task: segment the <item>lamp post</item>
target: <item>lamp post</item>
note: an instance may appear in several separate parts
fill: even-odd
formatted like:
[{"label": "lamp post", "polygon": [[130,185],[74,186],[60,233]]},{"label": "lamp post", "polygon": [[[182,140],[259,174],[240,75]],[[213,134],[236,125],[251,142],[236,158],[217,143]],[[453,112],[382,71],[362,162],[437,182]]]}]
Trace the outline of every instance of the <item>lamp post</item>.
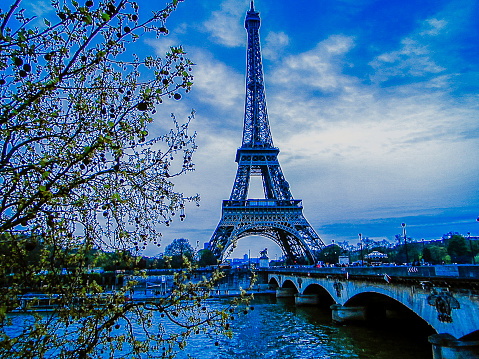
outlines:
[{"label": "lamp post", "polygon": [[[329,257],[331,261],[332,262],[336,262],[333,260],[335,257],[335,249],[334,244],[335,246],[335,241],[333,238],[331,246],[331,251],[329,253]],[[332,263],[335,264],[337,263]]]},{"label": "lamp post", "polygon": [[406,265],[408,265],[408,254],[407,245],[406,228],[406,224],[404,223],[401,224],[403,228],[403,234],[405,246],[406,261]]},{"label": "lamp post", "polygon": [[470,245],[472,260],[472,261],[475,266],[475,258],[473,250],[472,242],[470,236],[470,232],[466,233],[468,234],[468,237]]},{"label": "lamp post", "polygon": [[363,234],[359,233],[359,240],[360,246],[361,262],[361,266],[363,266],[363,257],[362,242],[362,235]]},{"label": "lamp post", "polygon": [[424,265],[425,263],[424,257],[425,243],[425,239],[423,238],[421,239],[422,243],[422,257],[421,259],[422,263],[420,264]]}]

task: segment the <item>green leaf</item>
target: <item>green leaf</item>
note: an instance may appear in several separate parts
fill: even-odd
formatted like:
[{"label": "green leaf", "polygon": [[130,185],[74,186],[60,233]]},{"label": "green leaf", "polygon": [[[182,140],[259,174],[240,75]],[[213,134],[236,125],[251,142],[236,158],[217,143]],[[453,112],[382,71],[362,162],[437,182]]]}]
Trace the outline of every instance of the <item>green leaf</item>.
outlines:
[{"label": "green leaf", "polygon": [[51,24],[49,20],[45,19],[44,18],[44,23],[48,26],[52,25]]},{"label": "green leaf", "polygon": [[42,192],[46,191],[46,187],[44,185],[40,185],[38,188],[38,190]]},{"label": "green leaf", "polygon": [[110,19],[110,15],[109,15],[106,13],[102,13],[102,14],[101,16],[104,21],[109,21]]}]

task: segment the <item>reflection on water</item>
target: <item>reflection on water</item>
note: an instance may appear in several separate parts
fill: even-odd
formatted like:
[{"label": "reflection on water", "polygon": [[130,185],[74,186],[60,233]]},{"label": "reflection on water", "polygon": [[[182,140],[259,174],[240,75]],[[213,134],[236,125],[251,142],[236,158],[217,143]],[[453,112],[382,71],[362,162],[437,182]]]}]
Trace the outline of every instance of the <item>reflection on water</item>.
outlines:
[{"label": "reflection on water", "polygon": [[[203,334],[195,335],[191,337],[185,350],[179,352],[178,358],[216,359],[271,358],[332,359],[349,358],[372,359],[432,359],[432,351],[425,332],[415,332],[416,324],[407,325],[397,323],[372,326],[346,325],[332,325],[330,310],[314,307],[296,307],[293,300],[277,300],[271,297],[259,296],[253,302],[254,309],[245,316],[238,317],[232,324],[233,338],[219,337],[209,337]],[[18,314],[13,317],[15,325],[9,329],[11,335],[20,334],[23,323],[28,319],[29,315]],[[222,301],[210,301],[212,307],[221,305]],[[158,314],[153,317],[154,322],[163,321]],[[215,346],[215,341],[219,341],[219,346]]]},{"label": "reflection on water", "polygon": [[[253,304],[255,309],[233,324],[234,339],[218,338],[211,339],[196,337],[189,342],[186,352],[180,354],[178,358],[187,358],[189,354],[199,359],[212,358],[315,358],[332,359],[336,358],[403,359],[432,359],[431,345],[427,342],[427,335],[415,333],[407,327],[395,325],[369,327],[352,325],[344,326],[338,326],[331,323],[331,310],[312,307],[296,307],[293,301],[278,300],[271,298],[256,298]],[[214,347],[214,340],[219,340],[220,346]]]}]

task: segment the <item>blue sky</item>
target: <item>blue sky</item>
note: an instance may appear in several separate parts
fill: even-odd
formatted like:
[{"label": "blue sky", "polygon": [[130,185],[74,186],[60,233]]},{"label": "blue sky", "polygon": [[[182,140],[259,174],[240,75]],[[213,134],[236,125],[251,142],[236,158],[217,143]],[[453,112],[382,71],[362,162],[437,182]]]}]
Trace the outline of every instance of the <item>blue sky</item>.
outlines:
[{"label": "blue sky", "polygon": [[[283,171],[295,198],[303,200],[304,214],[327,245],[334,241],[358,242],[358,232],[371,238],[394,240],[394,235],[402,233],[401,223],[406,222],[408,235],[417,239],[436,239],[450,231],[479,236],[478,152],[479,81],[479,5],[477,1],[357,1],[292,1],[255,0],[255,9],[260,12],[262,23],[260,31],[268,112],[274,143],[281,151],[279,158]],[[193,127],[198,133],[199,149],[196,158],[196,171],[179,180],[178,187],[186,193],[201,193],[200,208],[190,207],[185,222],[176,224],[163,233],[166,241],[184,236],[194,244],[208,241],[221,217],[221,200],[229,198],[237,167],[234,161],[236,150],[241,144],[244,108],[246,45],[245,16],[250,1],[235,0],[217,1],[187,0],[168,21],[170,36],[148,43],[159,52],[168,44],[182,44],[196,65],[194,90],[168,110],[179,114],[193,108],[197,111]],[[269,247],[271,257],[279,254],[272,241],[258,237],[240,239],[235,257],[251,251],[253,257],[264,247]]]},{"label": "blue sky", "polygon": [[[438,238],[450,231],[479,236],[478,148],[479,122],[479,2],[474,0],[319,0],[298,2],[281,0],[255,0],[255,9],[260,12],[262,23],[260,31],[268,113],[274,143],[280,150],[279,160],[294,197],[303,200],[305,216],[326,244],[341,241],[358,242],[358,232],[369,238],[394,240],[394,235],[402,233],[401,223],[406,222],[408,236],[418,239]],[[163,229],[164,246],[175,238],[186,237],[194,246],[209,241],[221,217],[221,200],[229,198],[236,172],[235,153],[241,142],[244,110],[246,51],[245,15],[250,6],[249,0],[185,0],[166,22],[170,33],[167,37],[143,39],[135,51],[162,55],[169,46],[181,44],[195,64],[193,90],[178,102],[168,101],[160,106],[152,133],[160,131],[173,111],[179,119],[186,118],[192,108],[196,110],[196,117],[191,126],[198,134],[198,151],[195,157],[196,171],[178,179],[176,189],[188,195],[201,194],[201,207],[187,206],[186,220]],[[266,246],[272,258],[279,255],[279,249],[269,240],[259,237],[240,239],[235,256],[240,257],[250,250],[253,257]],[[253,183],[251,190],[253,197],[259,197],[259,183]],[[139,1],[140,7],[158,6],[157,2]],[[146,250],[147,255],[157,254],[153,247]]]}]

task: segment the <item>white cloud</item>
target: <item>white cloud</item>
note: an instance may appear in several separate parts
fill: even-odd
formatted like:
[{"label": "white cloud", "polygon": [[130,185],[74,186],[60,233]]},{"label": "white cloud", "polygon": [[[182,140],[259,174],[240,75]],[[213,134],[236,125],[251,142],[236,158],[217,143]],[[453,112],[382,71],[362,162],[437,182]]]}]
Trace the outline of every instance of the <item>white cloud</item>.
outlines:
[{"label": "white cloud", "polygon": [[339,35],[334,35],[321,42],[313,49],[309,51],[298,55],[286,57],[281,67],[278,67],[273,78],[268,81],[289,87],[295,87],[299,84],[312,88],[320,89],[321,91],[328,92],[336,91],[344,88],[347,84],[348,80],[344,77],[338,76],[340,69],[340,64],[339,57],[348,52],[354,45],[353,38]]},{"label": "white cloud", "polygon": [[420,33],[421,36],[427,35],[432,36],[436,36],[440,34],[441,30],[445,28],[447,24],[447,21],[443,20],[439,20],[435,18],[433,18],[425,21],[424,25],[424,29]]},{"label": "white cloud", "polygon": [[431,43],[432,39],[440,35],[447,30],[447,21],[433,18],[424,21],[421,25],[419,30],[401,40],[400,47],[398,50],[384,53],[376,57],[370,64],[376,71],[372,78],[373,82],[383,82],[393,77],[404,77],[409,76],[418,77],[439,74],[447,69],[436,63],[434,52],[431,47]]},{"label": "white cloud", "polygon": [[288,35],[283,32],[275,33],[277,32],[269,32],[265,39],[264,46],[262,46],[263,50],[262,51],[263,58],[274,60],[281,56],[284,49],[289,43],[289,39]]},{"label": "white cloud", "polygon": [[194,68],[194,84],[192,93],[200,102],[207,103],[214,105],[218,109],[233,108],[233,111],[241,109],[244,98],[245,87],[244,82],[244,75],[238,73],[223,63],[213,58],[211,54],[201,50],[192,50],[191,55],[197,64]]},{"label": "white cloud", "polygon": [[166,36],[161,36],[160,38],[156,39],[145,39],[145,43],[153,48],[155,52],[155,55],[164,58],[166,53],[170,51],[171,47],[176,47],[180,46],[181,43],[176,37],[168,35]]},{"label": "white cloud", "polygon": [[26,9],[28,9],[27,13],[32,13],[39,18],[40,18],[42,23],[43,23],[43,19],[47,14],[55,12],[51,5],[49,1],[36,0],[38,1],[30,1]]},{"label": "white cloud", "polygon": [[[375,83],[369,84],[345,71],[355,53],[350,50],[357,45],[355,38],[342,35],[331,35],[309,51],[293,55],[287,53],[291,48],[287,34],[272,32],[262,38],[264,57],[273,61],[264,69],[268,111],[274,143],[281,150],[279,159],[285,176],[295,197],[303,200],[305,215],[321,237],[324,223],[354,223],[385,218],[420,215],[434,215],[449,207],[470,206],[477,201],[477,174],[479,170],[476,153],[478,148],[477,119],[479,112],[477,94],[457,98],[452,94],[459,76],[444,70],[434,51],[455,24],[449,17],[437,15],[419,24],[416,30],[404,37],[395,50],[382,53],[374,59]],[[196,61],[194,91],[188,96],[207,104],[212,112],[200,112],[197,117],[199,138],[198,165],[192,180],[202,196],[202,205],[198,211],[188,211],[190,227],[199,232],[193,235],[203,242],[209,239],[221,215],[221,200],[228,198],[233,184],[237,165],[234,161],[236,148],[241,145],[242,116],[244,109],[244,74],[213,58],[212,54],[196,50],[191,53]],[[240,46],[244,46],[243,11],[232,17],[238,26]],[[382,82],[394,76],[402,77],[401,84],[382,86]],[[229,12],[223,7],[215,16],[227,16]]]},{"label": "white cloud", "polygon": [[416,77],[424,76],[430,74],[437,74],[445,70],[445,68],[437,64],[434,60],[428,47],[410,38],[406,38],[401,41],[402,46],[400,50],[382,54],[377,57],[370,64],[376,71],[372,78],[375,81],[381,82],[387,80],[391,77],[399,76],[402,77],[410,75]]},{"label": "white cloud", "polygon": [[[245,87],[244,82],[244,75],[240,74],[230,67],[214,58],[211,53],[201,49],[189,46],[187,56],[192,62],[196,64],[193,68],[194,82],[190,96],[194,96],[200,102],[214,105],[218,109],[234,108],[234,111],[241,109],[244,98]],[[154,48],[157,56],[164,56],[171,46],[178,46],[179,41],[172,37],[165,37],[160,39],[148,40],[145,42]]]},{"label": "white cloud", "polygon": [[230,47],[244,46],[244,29],[242,21],[243,21],[245,14],[244,9],[248,8],[249,1],[245,0],[226,0],[220,4],[220,10],[212,12],[211,16],[203,25],[205,30],[210,33],[213,40],[218,43]]},{"label": "white cloud", "polygon": [[[285,175],[296,198],[306,198],[320,208],[328,208],[328,213],[314,211],[309,220],[322,222],[321,217],[348,221],[354,214],[357,218],[399,216],[444,207],[459,200],[456,194],[462,192],[472,181],[469,174],[479,169],[473,158],[478,139],[463,142],[468,133],[477,128],[476,122],[478,107],[473,98],[456,100],[448,93],[455,76],[441,74],[425,81],[383,88],[364,84],[357,78],[344,74],[341,59],[353,46],[353,39],[337,35],[321,42],[313,50],[287,57],[266,75],[268,110],[275,145],[281,149],[280,159]],[[404,41],[402,54],[419,57],[428,55],[428,51],[413,42]],[[399,63],[403,61],[398,53],[384,54],[383,62]],[[446,173],[463,173],[460,177]]]}]

